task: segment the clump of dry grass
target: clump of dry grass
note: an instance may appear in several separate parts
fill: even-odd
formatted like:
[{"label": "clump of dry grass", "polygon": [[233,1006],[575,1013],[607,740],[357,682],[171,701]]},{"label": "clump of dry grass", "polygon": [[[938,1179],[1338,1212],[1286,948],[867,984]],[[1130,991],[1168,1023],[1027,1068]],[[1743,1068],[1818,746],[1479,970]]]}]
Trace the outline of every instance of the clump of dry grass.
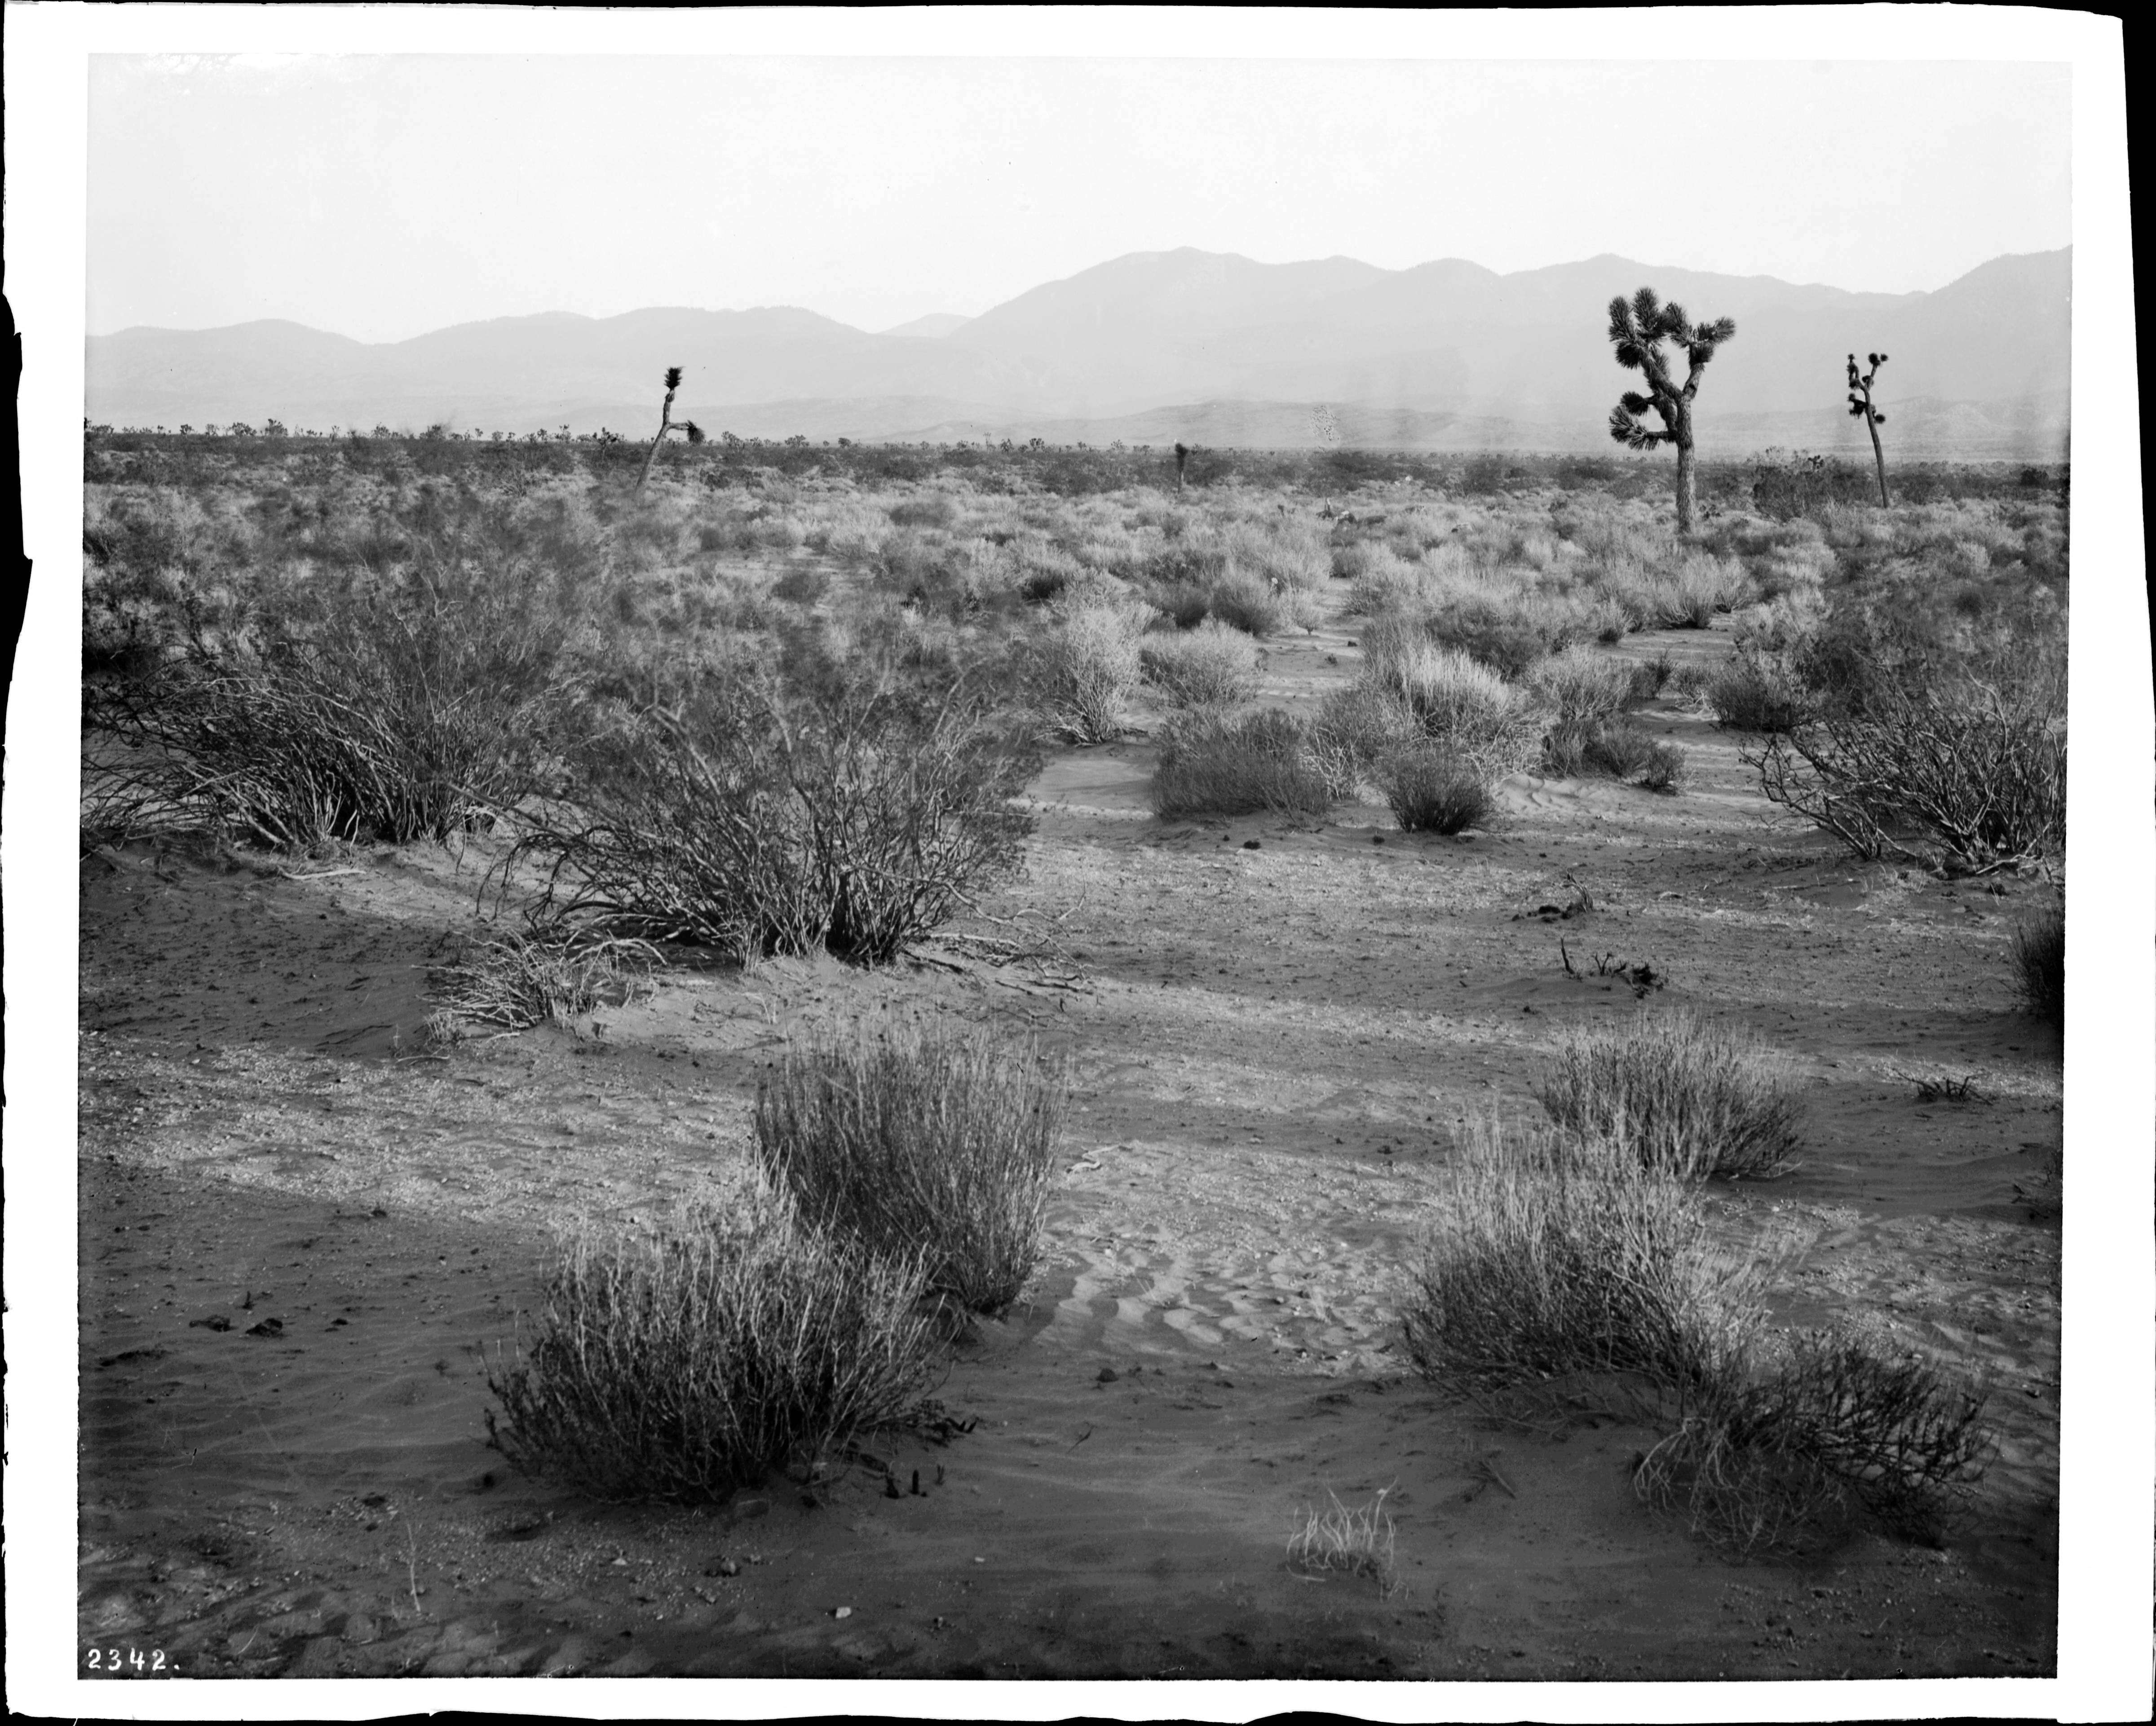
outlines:
[{"label": "clump of dry grass", "polygon": [[550,1023],[564,1024],[602,1005],[619,1005],[636,997],[649,968],[660,962],[658,951],[645,941],[572,929],[543,933],[511,933],[483,941],[437,974],[437,994],[445,1009],[458,1017],[516,1030]]},{"label": "clump of dry grass", "polygon": [[1250,814],[1269,811],[1322,814],[1332,805],[1336,789],[1314,756],[1308,730],[1298,716],[1278,710],[1261,709],[1232,719],[1209,711],[1180,716],[1163,730],[1152,781],[1154,809],[1163,819]]},{"label": "clump of dry grass", "polygon": [[1562,1037],[1537,1095],[1551,1118],[1567,1133],[1590,1136],[1620,1135],[1650,1166],[1680,1179],[1770,1177],[1785,1169],[1799,1143],[1800,1104],[1788,1062],[1750,1038],[1710,1025],[1688,1014],[1642,1012],[1620,1028],[1574,1030]]},{"label": "clump of dry grass", "polygon": [[1723,1372],[1763,1322],[1759,1271],[1717,1255],[1707,1241],[1704,1215],[1690,1187],[1620,1140],[1481,1124],[1461,1136],[1445,1170],[1404,1318],[1408,1352],[1424,1376],[1468,1395],[1501,1392],[1522,1383],[1580,1373],[1635,1374],[1653,1385],[1683,1388],[1705,1383]]},{"label": "clump of dry grass", "polygon": [[1403,830],[1455,835],[1486,822],[1494,804],[1489,786],[1472,766],[1444,743],[1424,740],[1399,749],[1384,759],[1378,769],[1378,782],[1392,812]]},{"label": "clump of dry grass", "polygon": [[880,1254],[853,1240],[805,1227],[783,1198],[758,1190],[740,1205],[695,1214],[685,1227],[608,1235],[583,1230],[564,1241],[531,1344],[499,1362],[488,1383],[501,1409],[486,1415],[490,1441],[520,1471],[552,1477],[606,1501],[716,1502],[781,1468],[813,1470],[868,1428],[901,1419],[917,1405],[937,1368],[934,1328],[920,1307],[927,1283],[926,1252]]},{"label": "clump of dry grass", "polygon": [[2032,924],[2017,926],[2012,939],[2012,948],[2023,1004],[2028,1012],[2061,1030],[2064,1029],[2066,941],[2064,901],[2039,916]]},{"label": "clump of dry grass", "polygon": [[1127,722],[1127,707],[1142,677],[1140,638],[1151,609],[1131,602],[1084,604],[1068,609],[1048,634],[1042,650],[1043,701],[1056,735],[1080,744],[1110,743],[1121,737]]},{"label": "clump of dry grass", "polygon": [[1148,635],[1139,644],[1139,658],[1144,676],[1178,706],[1231,707],[1250,700],[1257,687],[1258,651],[1252,638],[1209,618],[1188,632]]},{"label": "clump of dry grass", "polygon": [[925,1032],[901,1023],[886,1023],[870,1036],[833,1030],[790,1049],[760,1085],[754,1116],[760,1163],[816,1225],[884,1255],[922,1254],[927,1285],[976,1312],[998,1312],[1015,1299],[1037,1260],[1042,1220],[1070,1093],[1068,1070],[1029,1043],[1012,1044],[983,1030]]},{"label": "clump of dry grass", "polygon": [[1286,1547],[1289,1566],[1300,1573],[1328,1573],[1370,1576],[1378,1584],[1381,1595],[1390,1595],[1397,1585],[1394,1565],[1396,1529],[1384,1503],[1393,1487],[1379,1488],[1370,1505],[1352,1510],[1329,1490],[1330,1510],[1308,1509],[1304,1513]]},{"label": "clump of dry grass", "polygon": [[1985,1392],[1952,1382],[1922,1357],[1889,1358],[1861,1337],[1805,1331],[1780,1338],[1748,1374],[1712,1384],[1636,1467],[1635,1488],[1648,1503],[1685,1514],[1695,1533],[1738,1551],[1800,1549],[1824,1543],[1866,1519],[1902,1538],[1936,1543],[1953,1497],[1980,1477],[1994,1445],[1981,1421]]},{"label": "clump of dry grass", "polygon": [[1633,663],[1577,645],[1541,661],[1528,676],[1528,686],[1554,711],[1558,724],[1588,723],[1616,716],[1633,700],[1636,668]]},{"label": "clump of dry grass", "polygon": [[1366,676],[1374,687],[1401,701],[1430,737],[1447,744],[1484,778],[1493,782],[1532,759],[1539,728],[1534,709],[1522,691],[1465,651],[1434,642],[1415,629],[1373,629],[1366,637]]}]

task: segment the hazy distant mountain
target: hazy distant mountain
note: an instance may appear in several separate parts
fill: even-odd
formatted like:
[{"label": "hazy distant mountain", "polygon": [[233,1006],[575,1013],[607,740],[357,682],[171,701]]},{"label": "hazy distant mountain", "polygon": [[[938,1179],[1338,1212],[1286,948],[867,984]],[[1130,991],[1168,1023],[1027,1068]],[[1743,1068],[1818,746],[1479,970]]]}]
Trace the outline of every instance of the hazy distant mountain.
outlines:
[{"label": "hazy distant mountain", "polygon": [[948,335],[972,321],[964,316],[948,313],[931,313],[882,331],[883,335],[931,339],[939,339]]},{"label": "hazy distant mountain", "polygon": [[2055,456],[2066,441],[2070,348],[2071,252],[2000,257],[1933,293],[1873,294],[1668,269],[1612,256],[1505,275],[1456,259],[1394,271],[1341,258],[1281,265],[1188,249],[1130,255],[1037,288],[970,319],[937,314],[875,335],[792,307],[722,312],[658,308],[598,320],[561,312],[463,325],[394,344],[366,344],[276,321],[198,332],[135,328],[88,342],[87,413],[119,425],[280,420],[292,426],[615,429],[637,433],[655,422],[663,367],[685,367],[676,414],[742,434],[918,439],[968,436],[1285,445],[1318,441],[1317,403],[1349,444],[1605,449],[1607,411],[1634,379],[1614,364],[1604,333],[1608,300],[1648,283],[1700,317],[1733,316],[1739,332],[1713,362],[1697,408],[1702,444],[1732,454],[1771,444],[1856,448],[1863,429],[1842,414],[1843,355],[1881,349],[1892,357],[1880,379],[1891,439],[1906,454]]}]

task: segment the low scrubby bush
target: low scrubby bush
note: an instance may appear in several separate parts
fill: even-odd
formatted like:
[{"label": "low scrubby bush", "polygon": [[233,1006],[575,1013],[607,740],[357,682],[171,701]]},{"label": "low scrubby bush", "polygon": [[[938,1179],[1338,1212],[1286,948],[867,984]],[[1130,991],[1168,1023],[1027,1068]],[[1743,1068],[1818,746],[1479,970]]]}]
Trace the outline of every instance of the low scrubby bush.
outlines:
[{"label": "low scrubby bush", "polygon": [[1269,586],[1262,578],[1240,571],[1233,571],[1214,582],[1208,589],[1208,607],[1210,616],[1253,637],[1265,637],[1276,633],[1287,619],[1288,606],[1282,593]]},{"label": "low scrubby bush", "polygon": [[1656,793],[1671,794],[1679,791],[1685,775],[1686,763],[1682,749],[1666,742],[1651,745],[1639,782],[1646,789]]},{"label": "low scrubby bush", "polygon": [[925,1253],[877,1254],[851,1240],[805,1227],[784,1200],[766,1192],[725,1213],[713,1206],[679,1227],[603,1236],[587,1230],[565,1242],[530,1343],[490,1372],[488,1386],[501,1408],[486,1415],[490,1440],[520,1471],[550,1477],[605,1501],[719,1502],[778,1469],[813,1471],[868,1429],[903,1419],[917,1406],[937,1369],[934,1325],[920,1307],[927,1286]]},{"label": "low scrubby bush", "polygon": [[2066,932],[2064,905],[2062,902],[2028,924],[2017,926],[2013,937],[2012,949],[2023,1005],[2028,1012],[2062,1030],[2066,1001],[2065,989]]},{"label": "low scrubby bush", "polygon": [[1178,719],[1163,730],[1152,781],[1153,808],[1164,819],[1206,815],[1225,816],[1265,812],[1323,814],[1334,800],[1334,789],[1312,755],[1308,732],[1296,716],[1276,710],[1262,710],[1233,719],[1214,713],[1194,713]]},{"label": "low scrubby bush", "polygon": [[955,690],[931,698],[862,665],[796,692],[746,676],[709,679],[676,707],[626,712],[593,729],[576,753],[567,797],[531,812],[504,874],[532,863],[544,877],[537,914],[549,927],[585,926],[660,943],[695,942],[738,959],[823,950],[857,963],[882,963],[951,915],[968,888],[1016,867],[1032,819],[1012,803],[1034,768],[973,699]]},{"label": "low scrubby bush", "polygon": [[1575,645],[1541,661],[1531,672],[1527,682],[1534,693],[1554,711],[1559,723],[1589,722],[1613,717],[1624,709],[1633,697],[1636,666],[1634,663]]},{"label": "low scrubby bush", "polygon": [[1685,1184],[1620,1141],[1483,1125],[1463,1134],[1443,1170],[1404,1315],[1407,1352],[1422,1374],[1451,1390],[1486,1394],[1565,1374],[1636,1374],[1652,1385],[1694,1389],[1725,1375],[1763,1321],[1757,1274],[1725,1260],[1709,1247],[1703,1214]]},{"label": "low scrubby bush", "polygon": [[1428,736],[1449,746],[1490,783],[1523,767],[1532,757],[1540,722],[1527,696],[1494,670],[1459,650],[1434,642],[1418,629],[1373,630],[1366,640],[1366,676],[1375,688],[1401,701]]},{"label": "low scrubby bush", "polygon": [[1413,712],[1399,696],[1360,679],[1343,689],[1334,690],[1322,700],[1310,730],[1311,756],[1337,799],[1349,798],[1390,754],[1424,735]]},{"label": "low scrubby bush", "polygon": [[1786,732],[1802,722],[1810,708],[1804,690],[1792,672],[1777,657],[1741,648],[1736,655],[1703,684],[1703,692],[1720,727],[1763,735]]},{"label": "low scrubby bush", "polygon": [[754,1117],[758,1155],[770,1179],[790,1193],[806,1219],[888,1257],[921,1255],[929,1287],[978,1312],[998,1313],[1016,1298],[1038,1259],[1042,1221],[1070,1090],[1067,1071],[1029,1044],[1013,1044],[979,1030],[932,1033],[888,1024],[870,1037],[842,1032],[789,1050],[760,1086]]},{"label": "low scrubby bush", "polygon": [[1972,670],[1914,671],[1871,683],[1859,706],[1831,708],[1741,756],[1760,773],[1763,794],[1835,836],[1855,855],[1869,859],[1892,853],[1928,867],[1979,874],[2059,855],[2066,836],[2066,738],[2064,666],[2038,662],[1986,678]]},{"label": "low scrubby bush", "polygon": [[1485,823],[1493,805],[1490,788],[1471,767],[1445,744],[1423,740],[1394,752],[1378,767],[1378,782],[1394,815],[1403,830],[1454,835]]},{"label": "low scrubby bush", "polygon": [[1142,681],[1140,638],[1150,609],[1127,603],[1081,604],[1065,612],[1050,631],[1041,648],[1040,699],[1055,735],[1081,744],[1111,743],[1121,737],[1127,722],[1128,704]]},{"label": "low scrubby bush", "polygon": [[1464,1135],[1443,1173],[1402,1312],[1406,1349],[1419,1372],[1447,1390],[1530,1419],[1563,1418],[1589,1395],[1668,1430],[1635,1464],[1635,1490],[1650,1505],[1685,1514],[1702,1537],[1741,1551],[1810,1548],[1868,1519],[1892,1534],[1934,1539],[1950,1498],[1979,1477],[1991,1442],[1979,1420],[1984,1399],[1918,1359],[1892,1359],[1860,1338],[1769,1329],[1766,1296],[1793,1240],[1738,1256],[1715,1248],[1697,1186],[1656,1164],[1621,1137],[1502,1131],[1489,1125]]},{"label": "low scrubby bush", "polygon": [[1170,634],[1149,634],[1139,644],[1139,657],[1144,676],[1179,706],[1234,706],[1250,700],[1257,686],[1258,652],[1250,637],[1210,619],[1194,630]]},{"label": "low scrubby bush", "polygon": [[152,799],[180,819],[268,845],[303,850],[341,843],[439,840],[494,817],[526,794],[536,777],[564,698],[563,624],[537,617],[501,589],[415,580],[344,596],[321,617],[274,622],[262,644],[198,650],[162,663],[137,678],[100,685],[85,692],[85,726],[126,746],[118,772],[128,791]]},{"label": "low scrubby bush", "polygon": [[1575,1030],[1561,1038],[1537,1095],[1553,1122],[1573,1135],[1621,1138],[1647,1164],[1677,1178],[1695,1180],[1711,1176],[1763,1178],[1782,1172],[1799,1145],[1801,1108],[1788,1061],[1752,1040],[1682,1013],[1644,1012],[1620,1028]]},{"label": "low scrubby bush", "polygon": [[1981,1390],[1954,1384],[1921,1357],[1889,1358],[1867,1340],[1845,1333],[1805,1332],[1773,1339],[1745,1374],[1730,1374],[1697,1395],[1674,1429],[1646,1454],[1635,1469],[1635,1489],[1651,1505],[1685,1514],[1696,1534],[1733,1550],[1800,1550],[1822,1544],[1867,1521],[1899,1537],[1936,1544],[1952,1499],[1980,1477],[1994,1445],[1980,1419],[1986,1399]]},{"label": "low scrubby bush", "polygon": [[1621,717],[1574,721],[1554,725],[1542,742],[1542,766],[1546,775],[1567,778],[1585,771],[1625,780],[1648,771],[1661,760],[1655,753],[1660,747],[1635,721]]}]

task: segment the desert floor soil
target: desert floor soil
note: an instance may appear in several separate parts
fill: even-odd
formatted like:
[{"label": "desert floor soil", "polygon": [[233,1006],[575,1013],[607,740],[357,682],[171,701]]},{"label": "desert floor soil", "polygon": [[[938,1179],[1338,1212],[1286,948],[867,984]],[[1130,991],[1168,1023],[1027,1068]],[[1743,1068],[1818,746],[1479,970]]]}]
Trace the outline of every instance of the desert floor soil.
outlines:
[{"label": "desert floor soil", "polygon": [[[2047,1673],[2055,1650],[2060,1234],[2041,1172],[2061,1133],[2059,1040],[2014,1009],[2009,938],[2048,891],[2038,882],[1951,883],[1847,859],[1763,802],[1731,739],[1673,704],[1642,716],[1689,756],[1681,795],[1591,781],[1508,780],[1493,830],[1457,839],[1404,835],[1374,802],[1342,805],[1329,820],[1163,824],[1148,811],[1147,742],[1058,753],[1039,781],[1028,871],[960,926],[1031,953],[951,942],[876,974],[805,961],[663,974],[648,998],[577,1024],[422,1052],[429,975],[452,932],[480,927],[486,850],[416,848],[301,864],[113,853],[84,866],[80,1058],[80,1635],[203,1676],[465,1674],[1753,1678]],[[1581,970],[1604,954],[1666,975],[1653,1008],[1691,1007],[1787,1051],[1810,1107],[1803,1166],[1778,1182],[1712,1190],[1715,1225],[1734,1246],[1795,1229],[1813,1241],[1779,1295],[1789,1323],[1847,1323],[1989,1382],[1996,1459],[1937,1549],[1866,1534],[1803,1560],[1732,1562],[1634,1497],[1630,1465],[1657,1435],[1626,1418],[1584,1419],[1552,1436],[1501,1425],[1414,1376],[1396,1318],[1424,1202],[1458,1122],[1526,1114],[1553,1035],[1637,1011],[1629,987],[1566,973],[1559,943]],[[489,1369],[537,1302],[557,1227],[573,1218],[653,1217],[745,1168],[757,1074],[798,1027],[883,1008],[1002,1022],[1072,1056],[1079,1089],[1040,1268],[1021,1307],[968,1338],[937,1395],[970,1432],[877,1441],[895,1479],[855,1465],[805,1495],[783,1478],[707,1510],[603,1506],[511,1472],[485,1442]],[[1367,1505],[1381,1488],[1397,1528],[1397,1585],[1291,1571],[1285,1542],[1309,1508]],[[1267,696],[1302,701],[1353,671],[1352,624],[1273,645]],[[1625,654],[1721,656],[1724,633],[1634,637]],[[1917,1079],[1973,1076],[1975,1098],[1920,1103]]]}]

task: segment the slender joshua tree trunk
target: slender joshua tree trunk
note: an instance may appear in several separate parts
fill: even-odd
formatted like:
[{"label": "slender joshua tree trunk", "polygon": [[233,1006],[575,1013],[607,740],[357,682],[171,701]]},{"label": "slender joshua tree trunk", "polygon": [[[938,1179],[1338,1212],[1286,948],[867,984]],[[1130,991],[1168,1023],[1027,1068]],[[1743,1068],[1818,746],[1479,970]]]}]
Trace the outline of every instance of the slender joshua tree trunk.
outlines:
[{"label": "slender joshua tree trunk", "polygon": [[680,374],[678,368],[670,368],[666,375],[667,388],[663,403],[661,424],[648,453],[635,488],[639,492],[651,471],[660,449],[665,440],[670,425],[670,410]]},{"label": "slender joshua tree trunk", "polygon": [[1694,530],[1697,504],[1696,456],[1687,419],[1676,441],[1676,502],[1678,534],[1681,537],[1690,536]]}]

